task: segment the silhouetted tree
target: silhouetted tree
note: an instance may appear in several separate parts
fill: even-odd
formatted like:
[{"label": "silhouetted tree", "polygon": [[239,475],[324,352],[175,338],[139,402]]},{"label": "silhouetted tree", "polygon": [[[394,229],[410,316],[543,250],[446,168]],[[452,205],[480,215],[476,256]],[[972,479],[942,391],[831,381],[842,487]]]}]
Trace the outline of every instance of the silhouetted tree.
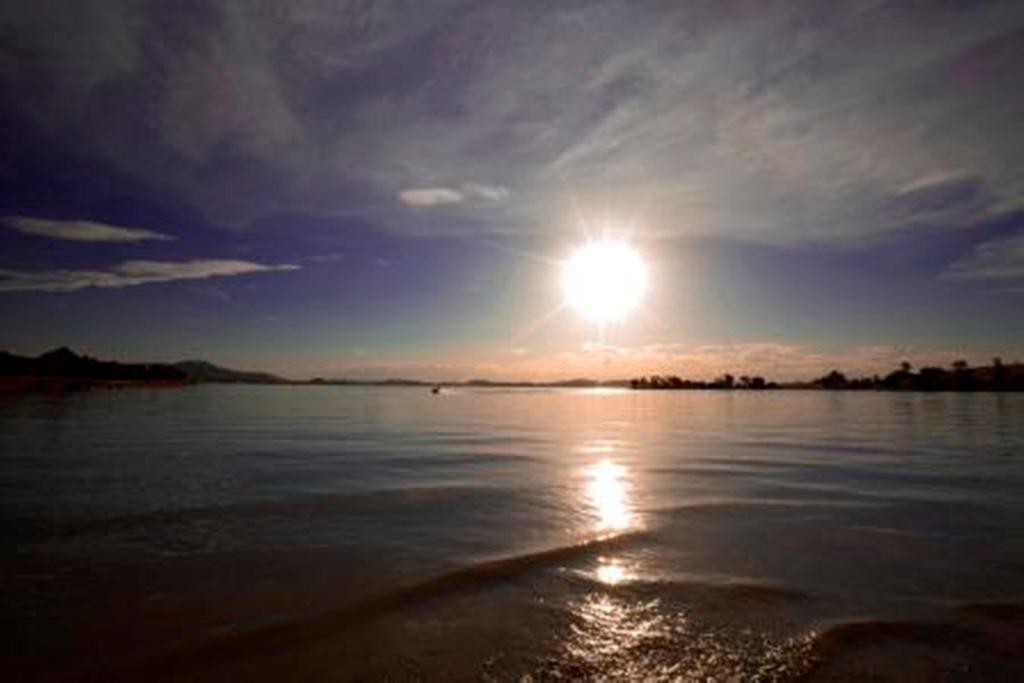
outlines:
[{"label": "silhouetted tree", "polygon": [[1003,390],[1006,386],[1006,373],[1001,357],[994,357],[992,360],[992,385],[995,390]]},{"label": "silhouetted tree", "polygon": [[827,389],[834,389],[843,388],[848,385],[848,381],[845,375],[837,370],[832,370],[829,374],[816,380],[815,379],[815,384]]},{"label": "silhouetted tree", "polygon": [[922,390],[933,391],[940,390],[948,386],[948,373],[940,367],[925,367],[920,370],[917,377],[917,381],[912,384],[912,388]]},{"label": "silhouetted tree", "polygon": [[973,383],[967,360],[960,359],[952,363],[954,370],[952,381],[952,388],[961,391],[971,390]]}]

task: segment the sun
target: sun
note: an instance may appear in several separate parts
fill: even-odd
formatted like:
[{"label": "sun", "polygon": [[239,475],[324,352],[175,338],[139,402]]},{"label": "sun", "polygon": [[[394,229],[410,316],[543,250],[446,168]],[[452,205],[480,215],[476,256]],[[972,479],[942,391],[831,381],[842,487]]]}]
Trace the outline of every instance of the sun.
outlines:
[{"label": "sun", "polygon": [[617,321],[638,305],[646,289],[647,281],[647,267],[640,255],[625,242],[614,240],[592,241],[579,248],[564,262],[562,282],[567,303],[588,319],[602,323]]}]

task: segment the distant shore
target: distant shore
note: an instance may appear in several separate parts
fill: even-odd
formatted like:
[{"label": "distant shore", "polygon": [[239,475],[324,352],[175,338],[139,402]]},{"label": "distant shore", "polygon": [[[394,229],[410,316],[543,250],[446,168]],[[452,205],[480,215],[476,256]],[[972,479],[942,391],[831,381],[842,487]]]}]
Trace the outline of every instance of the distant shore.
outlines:
[{"label": "distant shore", "polygon": [[60,377],[28,377],[0,377],[0,394],[7,393],[38,392],[62,392],[92,390],[114,390],[134,388],[181,387],[188,383],[182,380],[157,380],[103,379]]},{"label": "distant shore", "polygon": [[724,374],[712,381],[687,379],[674,375],[653,375],[630,379],[602,380],[579,378],[554,381],[499,381],[484,379],[457,381],[434,381],[400,378],[383,379],[315,378],[308,380],[290,380],[269,373],[228,369],[198,359],[171,363],[126,363],[98,360],[63,347],[34,357],[20,356],[0,351],[0,392],[67,391],[140,387],[176,387],[197,384],[238,384],[328,386],[453,387],[484,388],[607,388],[641,390],[755,391],[786,390],[1011,392],[1024,390],[1024,363],[1004,363],[997,357],[987,366],[971,367],[963,360],[954,361],[949,368],[925,367],[915,371],[908,361],[884,376],[852,378],[837,370],[811,381],[777,382],[758,376]]},{"label": "distant shore", "polygon": [[877,374],[870,377],[849,378],[837,369],[809,382],[776,383],[759,376],[736,376],[727,373],[710,382],[684,379],[677,376],[654,375],[630,380],[631,388],[641,390],[761,390],[788,389],[829,390],[927,391],[984,392],[1024,391],[1024,364],[1017,362],[1005,364],[997,356],[989,366],[971,367],[963,360],[953,361],[949,369],[934,366],[924,367],[915,373],[910,362],[903,362],[899,368],[883,376]]}]

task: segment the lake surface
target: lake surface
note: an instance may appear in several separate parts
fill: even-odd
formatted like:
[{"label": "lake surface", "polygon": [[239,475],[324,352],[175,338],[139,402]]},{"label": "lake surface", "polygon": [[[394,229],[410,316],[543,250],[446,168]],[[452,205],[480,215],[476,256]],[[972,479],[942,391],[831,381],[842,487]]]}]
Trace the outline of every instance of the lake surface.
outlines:
[{"label": "lake surface", "polygon": [[577,679],[718,680],[861,679],[1021,680],[1024,642],[1024,395],[792,392],[639,392],[600,390],[451,390],[436,396],[421,388],[207,386],[0,398],[0,514],[2,518],[2,626],[7,670],[15,680],[526,680]]}]

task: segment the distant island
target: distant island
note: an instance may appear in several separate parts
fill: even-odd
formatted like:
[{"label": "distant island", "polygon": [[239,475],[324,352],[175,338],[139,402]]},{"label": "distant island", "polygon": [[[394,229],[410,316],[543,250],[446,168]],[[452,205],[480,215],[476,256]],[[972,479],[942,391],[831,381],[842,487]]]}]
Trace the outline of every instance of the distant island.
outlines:
[{"label": "distant island", "polygon": [[1024,391],[1024,364],[1017,362],[1006,364],[996,357],[989,366],[971,367],[963,360],[954,361],[949,368],[924,367],[917,371],[907,362],[884,376],[850,378],[836,369],[814,380],[801,382],[774,382],[759,376],[725,374],[711,381],[684,379],[674,375],[653,375],[627,380],[599,380],[580,378],[548,382],[473,380],[436,383],[432,381],[398,378],[380,380],[315,378],[307,381],[290,380],[270,373],[229,369],[201,360],[188,360],[172,363],[127,363],[99,360],[62,347],[34,357],[22,356],[0,351],[0,390],[13,391],[47,389],[59,390],[140,386],[174,386],[205,383],[341,386],[432,386],[502,388],[626,388],[638,390],[747,390],[756,391],[782,389],[928,391]]}]

